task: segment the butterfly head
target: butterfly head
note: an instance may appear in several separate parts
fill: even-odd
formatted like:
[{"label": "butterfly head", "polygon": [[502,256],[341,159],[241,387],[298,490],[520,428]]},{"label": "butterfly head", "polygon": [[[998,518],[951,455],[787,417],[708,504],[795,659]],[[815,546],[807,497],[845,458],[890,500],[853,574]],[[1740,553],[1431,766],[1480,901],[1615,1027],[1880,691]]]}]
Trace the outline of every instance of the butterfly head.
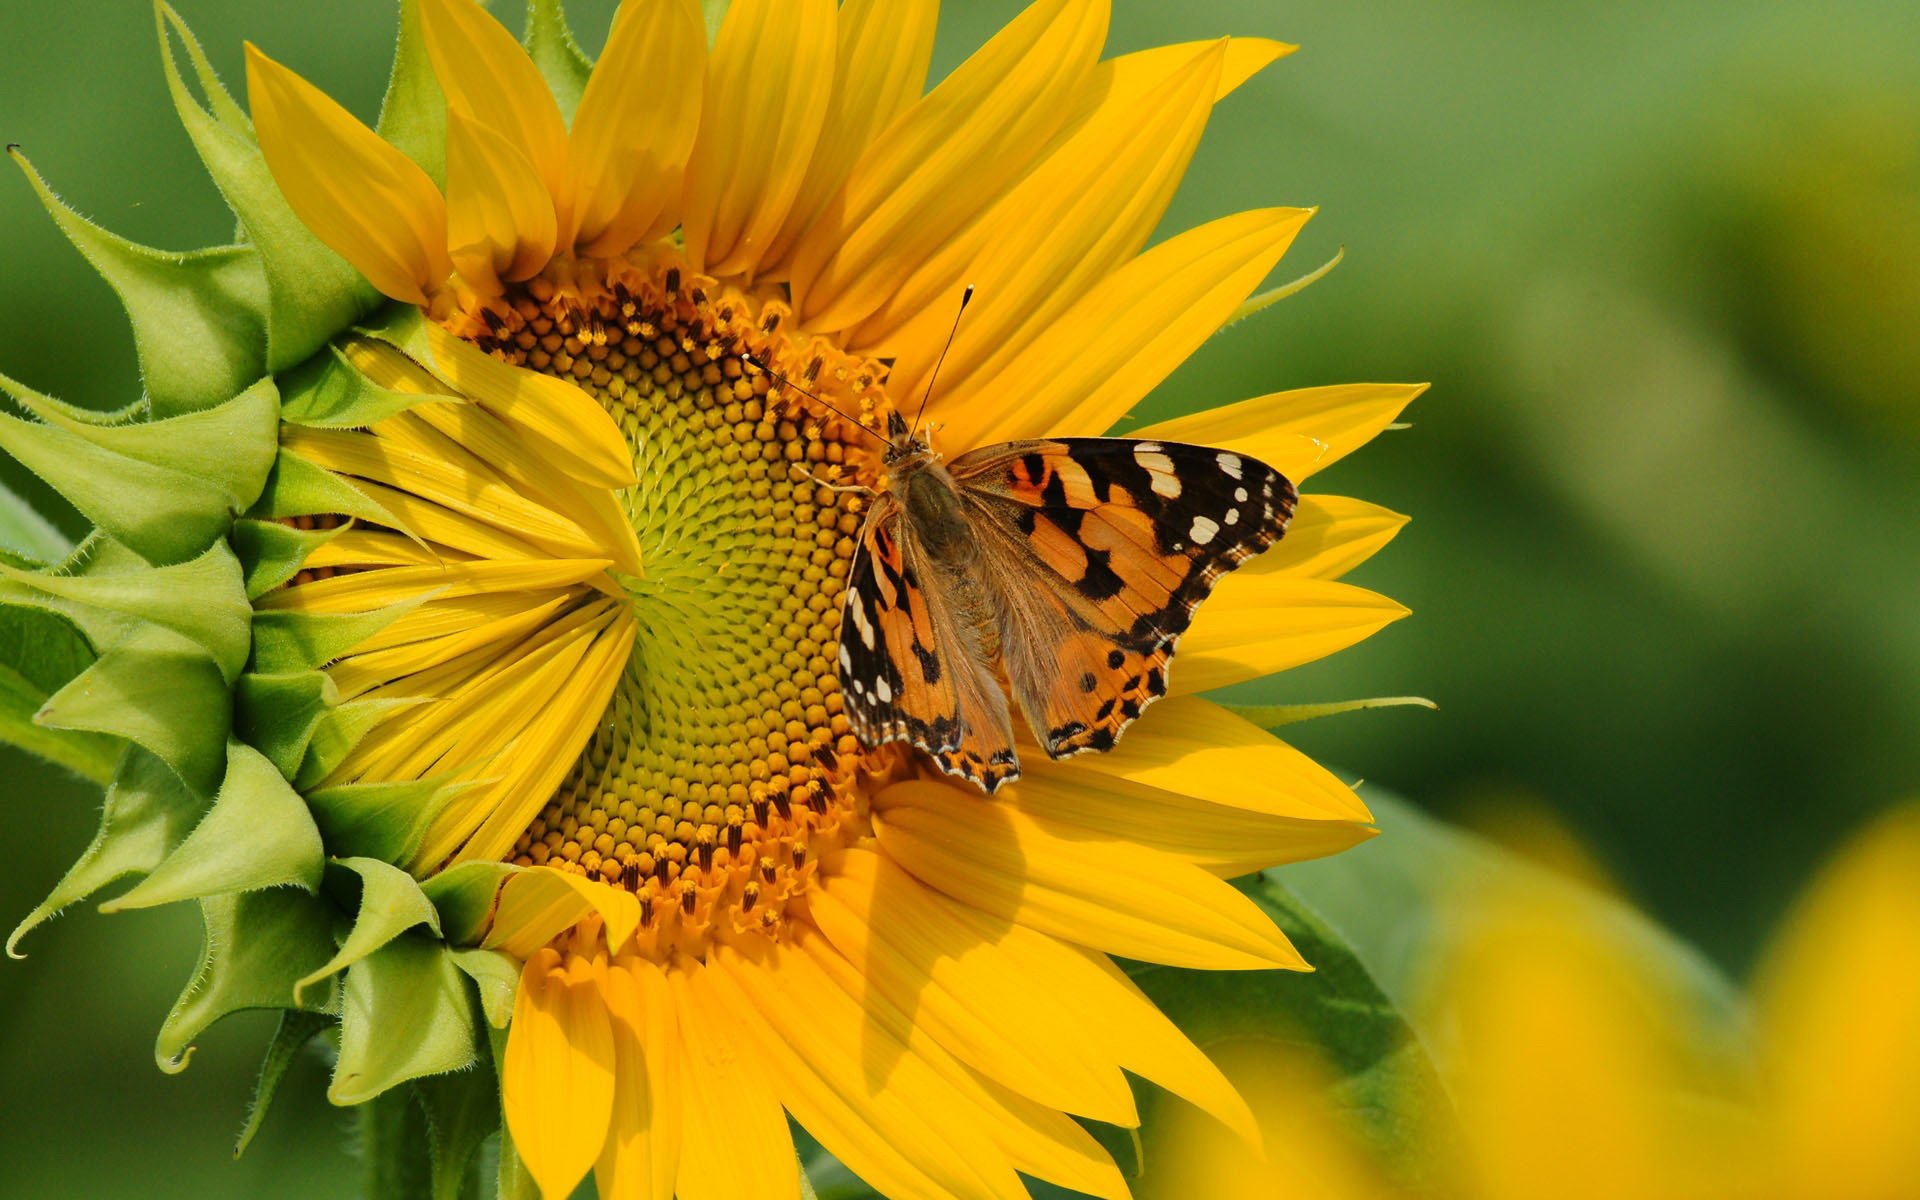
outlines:
[{"label": "butterfly head", "polygon": [[884,457],[884,465],[891,470],[902,466],[937,460],[938,456],[932,451],[930,441],[931,428],[916,430],[910,428],[900,413],[896,410],[889,413],[886,434],[889,448]]}]

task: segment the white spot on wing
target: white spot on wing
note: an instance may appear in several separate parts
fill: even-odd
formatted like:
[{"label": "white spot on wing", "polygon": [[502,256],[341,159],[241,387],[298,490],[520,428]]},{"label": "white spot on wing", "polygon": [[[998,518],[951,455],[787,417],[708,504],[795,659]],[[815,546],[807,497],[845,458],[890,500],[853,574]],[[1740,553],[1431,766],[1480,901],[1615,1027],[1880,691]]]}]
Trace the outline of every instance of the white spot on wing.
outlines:
[{"label": "white spot on wing", "polygon": [[1219,524],[1206,517],[1197,515],[1193,520],[1190,536],[1197,545],[1205,545],[1209,543],[1219,530]]},{"label": "white spot on wing", "polygon": [[1217,460],[1220,469],[1232,478],[1238,480],[1242,478],[1242,461],[1237,455],[1224,451],[1219,453]]},{"label": "white spot on wing", "polygon": [[1238,502],[1245,502],[1248,498],[1248,491],[1243,487],[1235,488],[1234,499]]},{"label": "white spot on wing", "polygon": [[1239,509],[1232,509],[1226,515],[1225,520],[1225,524],[1229,526],[1237,524],[1240,514]]},{"label": "white spot on wing", "polygon": [[856,594],[847,606],[847,612],[851,617],[864,646],[871,652],[875,647],[876,637],[874,629],[865,611],[865,607]]},{"label": "white spot on wing", "polygon": [[1177,499],[1181,493],[1181,484],[1174,472],[1174,463],[1170,457],[1161,452],[1159,443],[1142,443],[1134,448],[1134,456],[1141,467],[1149,472],[1152,492],[1168,499]]},{"label": "white spot on wing", "polygon": [[879,700],[883,703],[890,703],[894,697],[889,682],[884,678],[880,678],[875,681],[874,690]]}]

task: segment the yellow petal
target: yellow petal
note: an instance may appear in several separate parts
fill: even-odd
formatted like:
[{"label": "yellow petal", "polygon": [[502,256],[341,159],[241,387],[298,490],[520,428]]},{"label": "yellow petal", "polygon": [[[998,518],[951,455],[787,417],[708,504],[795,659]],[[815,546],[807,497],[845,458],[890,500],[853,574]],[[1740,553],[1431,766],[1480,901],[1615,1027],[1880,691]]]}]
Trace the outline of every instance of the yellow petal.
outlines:
[{"label": "yellow petal", "polygon": [[716,995],[706,968],[684,961],[669,972],[681,1059],[680,1076],[683,1090],[682,1143],[675,1194],[678,1200],[799,1200],[799,1169],[787,1123],[767,1069],[726,1015],[725,998]]},{"label": "yellow petal", "polygon": [[1040,337],[991,375],[983,374],[951,391],[943,385],[929,412],[949,425],[943,435],[953,447],[969,447],[1018,438],[1103,433],[1215,332],[1276,264],[1312,211],[1282,208],[1248,212],[1217,220],[1158,244],[1094,286]]},{"label": "yellow petal", "polygon": [[831,871],[822,871],[821,890],[808,897],[808,917],[846,959],[859,964],[876,989],[914,1017],[946,1049],[988,1077],[1045,1105],[1112,1124],[1131,1126],[1139,1123],[1132,1096],[1120,1072],[1112,1045],[1028,979],[1003,954],[950,911],[955,902],[923,885],[887,859],[865,853],[844,856]]},{"label": "yellow petal", "polygon": [[464,655],[490,647],[507,647],[545,624],[567,601],[558,597],[541,604],[442,638],[417,640],[401,646],[349,655],[326,669],[343,699],[351,699],[375,687],[452,661]]},{"label": "yellow petal", "polygon": [[497,133],[529,162],[551,197],[559,219],[560,245],[570,244],[572,206],[568,189],[565,123],[546,83],[514,37],[475,0],[420,0],[420,19],[428,54],[450,110]]},{"label": "yellow petal", "polygon": [[1250,574],[1283,574],[1299,578],[1335,580],[1363,563],[1387,545],[1407,523],[1408,517],[1360,500],[1330,495],[1303,495],[1282,541],[1240,568]]},{"label": "yellow petal", "polygon": [[[979,223],[929,257],[890,299],[851,336],[855,347],[890,350],[902,359],[888,378],[895,395],[918,395],[943,348],[952,314],[938,299],[969,283],[978,290],[941,369],[942,388],[961,385],[977,371],[991,372],[1040,336],[1086,290],[1140,250],[1162,215],[1188,165],[1214,103],[1229,41],[1222,39],[1196,48],[1181,62],[1168,62],[1162,76],[1137,93],[1102,102],[1090,118],[1007,193]],[[1112,74],[1112,64],[1103,64],[1095,78]]]},{"label": "yellow petal", "polygon": [[1394,421],[1410,402],[1427,390],[1427,384],[1344,384],[1279,392],[1134,430],[1129,436],[1203,444],[1232,449],[1267,463],[1297,484],[1365,444]]},{"label": "yellow petal", "polygon": [[639,924],[639,904],[633,893],[557,869],[538,867],[512,874],[502,887],[489,931],[482,944],[487,949],[499,949],[525,959],[591,913],[603,918],[608,944],[621,945]]},{"label": "yellow petal", "polygon": [[687,254],[695,269],[718,275],[752,274],[781,227],[804,179],[832,94],[837,16],[832,0],[736,0],[728,9],[712,51],[698,140],[687,168],[683,221]]},{"label": "yellow petal", "polygon": [[566,1197],[598,1156],[609,1125],[614,1097],[614,1048],[606,1004],[590,965],[577,959],[574,968],[564,967],[555,951],[543,949],[529,960],[523,972],[502,1069],[503,1107],[515,1147],[544,1194]]},{"label": "yellow petal", "polygon": [[1909,804],[1877,820],[1842,849],[1806,892],[1767,956],[1757,991],[1763,1062],[1768,1077],[1770,1150],[1778,1159],[1779,1194],[1884,1197],[1906,1194],[1920,1174],[1920,920],[1920,806]]},{"label": "yellow petal", "polygon": [[447,251],[447,210],[440,192],[421,168],[360,123],[324,93],[249,44],[246,48],[249,97],[255,127],[266,163],[297,216],[322,241],[359,270],[376,289],[393,298],[423,306],[453,270]]},{"label": "yellow petal", "polygon": [[256,602],[259,608],[306,612],[368,612],[433,591],[442,600],[505,591],[521,591],[563,587],[590,579],[612,564],[606,560],[557,560],[535,559],[520,561],[487,561],[457,562],[418,567],[402,567],[338,576],[276,591]]},{"label": "yellow petal", "polygon": [[1175,793],[1280,816],[1372,822],[1371,814],[1357,795],[1309,757],[1228,710],[1198,697],[1172,697],[1156,703],[1110,752],[1082,755],[1047,766],[1047,770],[1117,776]]},{"label": "yellow petal", "polygon": [[678,201],[686,164],[698,132],[707,65],[706,31],[700,7],[694,0],[626,0],[616,15],[607,43],[587,84],[567,142],[578,223],[576,240],[587,254],[615,258],[640,241],[672,228],[679,220]]},{"label": "yellow petal", "polygon": [[874,822],[882,849],[922,881],[975,908],[1098,949],[1148,961],[1205,969],[1307,968],[1297,952],[1259,908],[1220,879],[1170,855],[1122,840],[1071,839],[1041,820],[1007,806],[985,803],[954,785],[917,781],[893,785],[874,798]]},{"label": "yellow petal", "polygon": [[456,111],[448,112],[448,234],[451,257],[464,278],[483,290],[492,290],[499,280],[516,281],[526,279],[543,269],[552,258],[557,234],[552,197],[523,154],[504,137]]},{"label": "yellow petal", "polygon": [[1070,115],[1070,105],[1088,79],[1106,34],[1108,6],[1105,0],[1038,0],[884,131],[851,170],[844,185],[800,239],[792,258],[791,281],[797,313],[808,328],[825,331],[847,328],[868,316],[895,292],[915,266],[980,215],[1015,181]]},{"label": "yellow petal", "polygon": [[818,143],[785,222],[764,256],[763,263],[777,272],[806,229],[845,182],[848,172],[881,132],[923,92],[932,50],[938,11],[937,0],[846,0],[838,11],[837,54],[834,88]]},{"label": "yellow petal", "polygon": [[1172,695],[1189,695],[1258,678],[1320,659],[1354,644],[1409,614],[1409,610],[1384,596],[1346,584],[1283,574],[1236,572],[1220,580],[1212,597],[1202,605],[1181,641],[1167,681]]},{"label": "yellow petal", "polygon": [[1217,876],[1230,877],[1283,864],[1327,856],[1352,847],[1378,833],[1363,822],[1318,817],[1283,817],[1178,794],[1111,775],[1073,771],[1043,760],[1023,761],[1025,772],[1006,799],[1056,828],[1072,827],[1105,837],[1139,842],[1206,868]]},{"label": "yellow petal", "polygon": [[681,1111],[678,1072],[681,1057],[673,1045],[679,1034],[674,1025],[671,996],[664,972],[646,960],[627,960],[609,967],[606,993],[615,1050],[616,1098],[610,1129],[594,1176],[600,1200],[671,1200],[679,1156]]}]

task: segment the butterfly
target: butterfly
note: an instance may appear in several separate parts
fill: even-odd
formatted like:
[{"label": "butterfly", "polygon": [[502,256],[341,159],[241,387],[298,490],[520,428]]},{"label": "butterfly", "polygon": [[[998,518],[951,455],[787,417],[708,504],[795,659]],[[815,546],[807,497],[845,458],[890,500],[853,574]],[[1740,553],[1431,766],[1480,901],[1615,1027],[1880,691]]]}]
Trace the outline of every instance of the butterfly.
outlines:
[{"label": "butterfly", "polygon": [[1176,642],[1220,577],[1283,536],[1296,506],[1297,490],[1279,471],[1244,455],[1204,446],[1123,438],[1082,437],[1019,441],[981,447],[946,463],[894,411],[889,418],[884,488],[873,493],[845,586],[838,655],[843,701],[854,733],[869,746],[904,740],[927,752],[942,770],[991,792],[1020,774],[1004,678],[1034,738],[1052,759],[1109,749],[1149,703],[1165,694]]}]

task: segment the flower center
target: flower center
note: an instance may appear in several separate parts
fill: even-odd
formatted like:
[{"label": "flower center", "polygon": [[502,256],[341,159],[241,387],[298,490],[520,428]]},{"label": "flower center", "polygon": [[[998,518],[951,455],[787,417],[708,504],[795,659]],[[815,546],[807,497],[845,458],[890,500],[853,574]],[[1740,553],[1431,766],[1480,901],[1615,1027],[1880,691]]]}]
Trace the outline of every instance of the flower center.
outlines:
[{"label": "flower center", "polygon": [[645,577],[622,577],[638,628],[631,657],[603,719],[570,775],[513,848],[511,861],[573,870],[639,894],[649,927],[698,940],[715,920],[772,931],[819,856],[856,832],[855,778],[864,750],[849,729],[835,672],[840,596],[855,547],[864,501],[825,485],[872,478],[871,457],[851,425],[740,362],[743,351],[865,420],[883,403],[879,367],[816,340],[802,349],[782,331],[791,313],[665,262],[648,269],[615,264],[606,275],[562,289],[540,278],[486,310],[472,340],[524,367],[570,380],[599,399],[627,436],[639,482],[621,498],[642,548]]}]

